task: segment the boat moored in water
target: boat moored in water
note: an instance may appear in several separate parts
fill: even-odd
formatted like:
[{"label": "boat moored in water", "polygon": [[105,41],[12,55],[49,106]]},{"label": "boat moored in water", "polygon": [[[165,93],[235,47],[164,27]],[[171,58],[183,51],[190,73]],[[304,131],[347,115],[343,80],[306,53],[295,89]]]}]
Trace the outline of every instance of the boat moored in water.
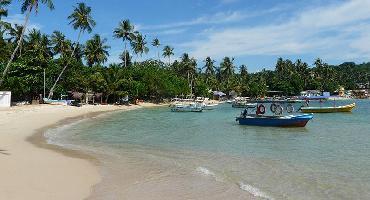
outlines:
[{"label": "boat moored in water", "polygon": [[343,106],[339,106],[325,107],[301,107],[301,112],[306,113],[327,113],[344,112],[351,112],[356,106],[356,104],[354,103]]},{"label": "boat moored in water", "polygon": [[283,127],[305,127],[308,122],[313,118],[313,114],[301,114],[295,115],[291,114],[294,110],[295,107],[287,106],[286,112],[290,115],[283,115],[283,111],[284,109],[281,105],[277,104],[272,104],[270,109],[273,115],[265,115],[266,111],[266,107],[262,104],[260,104],[256,107],[251,109],[253,113],[248,113],[249,108],[247,108],[242,112],[240,116],[236,118],[240,125],[262,126]]},{"label": "boat moored in water", "polygon": [[283,127],[305,127],[308,122],[309,121],[313,118],[313,114],[290,115],[286,116],[269,116],[253,114],[248,114],[250,115],[241,116],[236,118],[240,125],[262,126]]},{"label": "boat moored in water", "polygon": [[174,112],[202,112],[204,107],[199,104],[195,103],[192,103],[187,105],[183,104],[177,104],[171,107],[171,111]]}]

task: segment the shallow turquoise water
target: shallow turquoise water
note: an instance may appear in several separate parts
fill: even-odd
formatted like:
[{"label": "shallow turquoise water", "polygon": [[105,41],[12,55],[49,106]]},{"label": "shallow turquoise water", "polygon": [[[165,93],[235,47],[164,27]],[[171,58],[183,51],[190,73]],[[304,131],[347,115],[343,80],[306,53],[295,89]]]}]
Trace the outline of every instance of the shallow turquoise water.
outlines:
[{"label": "shallow turquoise water", "polygon": [[[254,198],[269,199],[370,199],[370,100],[356,101],[357,108],[351,113],[316,114],[305,128],[282,128],[239,126],[234,119],[242,110],[233,108],[228,104],[220,105],[217,109],[200,113],[173,113],[166,107],[131,111],[87,120],[49,133],[51,140],[59,144],[92,152],[103,161],[103,169],[106,179],[95,191],[101,194],[116,193],[114,198],[127,197],[149,199],[139,195],[147,188],[151,188],[155,194],[165,191],[169,193],[177,188],[187,189],[194,188],[194,182],[203,183],[189,196],[189,191],[182,195],[176,190],[178,199],[207,199],[203,192],[210,191],[220,194],[218,199],[226,199],[221,195],[227,191],[227,198],[236,199]],[[120,192],[116,185],[126,185],[116,178],[123,174],[123,170],[131,167],[136,170],[140,168],[139,174],[150,174],[150,181],[145,177],[134,181],[138,189]],[[336,104],[345,104],[350,102],[337,100]],[[153,185],[147,185],[151,180]],[[103,199],[108,196],[98,196]]]}]

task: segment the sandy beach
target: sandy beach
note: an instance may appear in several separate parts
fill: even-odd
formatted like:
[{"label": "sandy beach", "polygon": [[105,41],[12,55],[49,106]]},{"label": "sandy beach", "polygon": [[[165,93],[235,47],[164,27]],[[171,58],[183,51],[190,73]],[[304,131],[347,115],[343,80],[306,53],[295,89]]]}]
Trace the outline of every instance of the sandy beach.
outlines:
[{"label": "sandy beach", "polygon": [[84,199],[88,197],[94,185],[100,181],[99,170],[92,160],[78,152],[65,151],[61,150],[53,151],[51,147],[45,148],[41,148],[45,142],[39,133],[44,129],[59,123],[65,119],[79,117],[90,114],[98,114],[103,112],[132,110],[142,107],[154,106],[151,104],[144,104],[140,106],[84,106],[80,108],[75,107],[43,105],[32,106],[14,107],[7,109],[0,109],[0,175],[1,179],[0,184],[0,199],[6,199],[10,200],[17,199],[36,199],[34,200],[51,199]]}]

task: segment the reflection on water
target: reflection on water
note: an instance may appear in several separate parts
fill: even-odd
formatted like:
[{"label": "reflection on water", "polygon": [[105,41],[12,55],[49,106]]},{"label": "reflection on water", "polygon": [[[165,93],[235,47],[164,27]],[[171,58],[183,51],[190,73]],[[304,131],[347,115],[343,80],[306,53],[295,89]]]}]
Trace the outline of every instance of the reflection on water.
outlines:
[{"label": "reflection on water", "polygon": [[[49,131],[51,141],[92,152],[102,161],[103,182],[95,188],[93,199],[251,199],[370,199],[370,150],[369,135],[370,125],[369,121],[370,101],[356,101],[357,108],[351,113],[316,114],[313,120],[304,128],[282,128],[239,126],[235,121],[235,116],[239,115],[242,109],[233,109],[229,104],[222,105],[215,110],[201,113],[173,113],[167,108],[146,109],[114,114],[108,117],[94,119],[60,129],[61,134],[56,130]],[[336,105],[348,103],[336,101]]]}]

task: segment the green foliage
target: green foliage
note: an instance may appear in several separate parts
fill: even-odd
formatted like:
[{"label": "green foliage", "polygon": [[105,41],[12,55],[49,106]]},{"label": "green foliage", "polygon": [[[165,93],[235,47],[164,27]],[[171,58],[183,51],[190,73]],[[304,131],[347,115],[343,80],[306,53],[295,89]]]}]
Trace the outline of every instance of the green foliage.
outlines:
[{"label": "green foliage", "polygon": [[[109,54],[105,39],[96,34],[83,45],[79,45],[79,38],[83,32],[91,32],[96,23],[91,16],[91,8],[82,3],[77,4],[73,12],[68,18],[74,29],[80,29],[79,36],[75,44],[60,31],[54,31],[50,36],[33,29],[22,39],[23,26],[6,23],[1,20],[7,13],[5,6],[9,5],[10,0],[1,0],[0,6],[0,70],[3,71],[13,51],[15,56],[5,81],[0,90],[11,90],[13,94],[13,100],[30,100],[37,97],[43,93],[44,79],[44,71],[46,75],[46,89],[51,89],[56,82],[53,93],[55,97],[76,92],[86,93],[87,92],[102,93],[104,101],[112,103],[127,95],[134,99],[141,99],[157,101],[167,98],[192,94],[196,96],[210,97],[210,91],[218,90],[227,94],[235,92],[242,96],[261,97],[266,95],[269,90],[280,91],[285,95],[298,95],[301,90],[314,89],[333,92],[341,86],[347,89],[356,89],[361,85],[368,85],[370,81],[370,63],[357,64],[348,62],[332,67],[318,58],[312,67],[300,60],[294,62],[290,60],[278,59],[274,70],[265,70],[255,73],[249,73],[246,65],[242,65],[236,70],[234,58],[226,57],[217,65],[211,57],[205,58],[204,65],[197,68],[200,63],[189,54],[185,53],[171,64],[171,58],[174,54],[174,48],[165,44],[163,48],[162,56],[169,59],[167,64],[161,63],[159,54],[161,43],[157,37],[151,43],[152,48],[156,48],[158,59],[151,59],[139,62],[132,62],[131,53],[141,56],[149,51],[146,37],[135,30],[134,25],[128,20],[122,20],[113,32],[115,37],[124,40],[124,50],[120,57],[123,63],[102,66],[108,59]],[[54,6],[51,0],[22,0],[22,12],[37,12],[40,1],[53,10]],[[131,45],[132,52],[128,50],[127,44]],[[19,40],[21,45],[16,48]]]}]

